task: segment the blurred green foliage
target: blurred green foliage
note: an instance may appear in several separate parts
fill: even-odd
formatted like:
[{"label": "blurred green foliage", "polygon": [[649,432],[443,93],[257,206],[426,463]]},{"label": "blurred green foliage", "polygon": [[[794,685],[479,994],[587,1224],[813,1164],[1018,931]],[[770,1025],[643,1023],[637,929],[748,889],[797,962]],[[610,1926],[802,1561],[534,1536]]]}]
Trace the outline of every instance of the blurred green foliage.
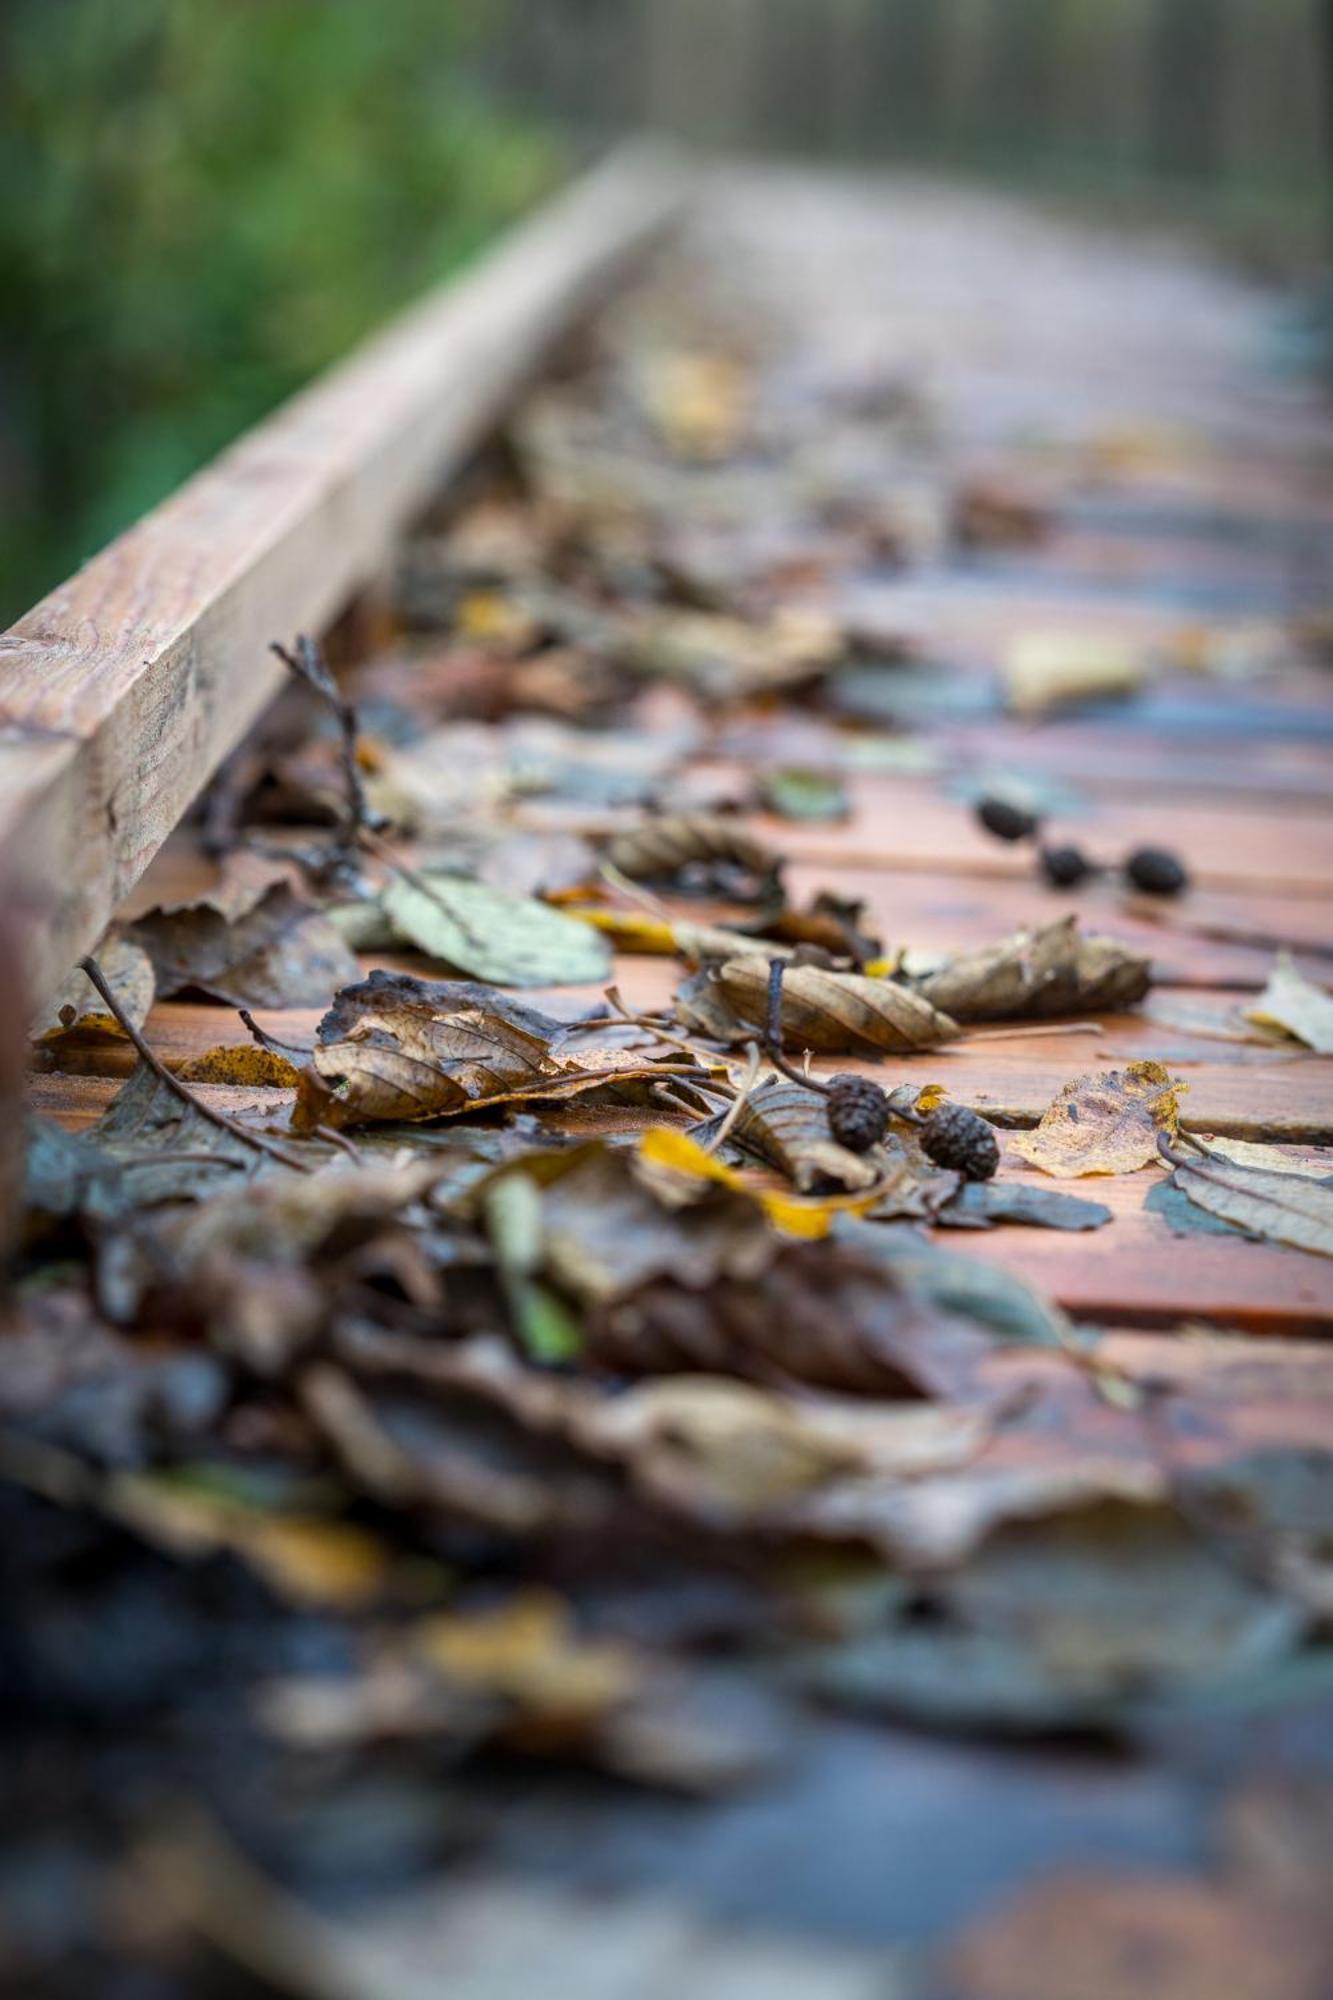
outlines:
[{"label": "blurred green foliage", "polygon": [[468,60],[497,11],[487,0],[6,0],[0,118],[0,493],[8,526],[0,544],[0,623],[5,623],[230,439],[533,198],[555,171],[551,150],[539,134],[488,104]]}]

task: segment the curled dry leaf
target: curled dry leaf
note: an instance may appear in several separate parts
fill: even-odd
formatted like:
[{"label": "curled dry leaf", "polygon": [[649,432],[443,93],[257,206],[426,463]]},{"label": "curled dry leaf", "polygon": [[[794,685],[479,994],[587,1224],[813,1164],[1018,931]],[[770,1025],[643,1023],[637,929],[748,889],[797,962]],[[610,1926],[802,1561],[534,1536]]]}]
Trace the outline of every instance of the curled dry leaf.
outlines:
[{"label": "curled dry leaf", "polygon": [[1175,1165],[1172,1183],[1197,1207],[1256,1236],[1325,1256],[1333,1256],[1333,1188],[1304,1174],[1281,1172],[1243,1165],[1205,1148],[1198,1157],[1169,1155]]},{"label": "curled dry leaf", "polygon": [[159,993],[166,995],[193,988],[219,999],[272,1008],[321,1005],[342,985],[356,976],[357,964],[349,947],[324,915],[300,899],[286,881],[272,882],[242,914],[233,918],[210,901],[151,913],[128,928],[127,937],[146,951],[153,962]]},{"label": "curled dry leaf", "polygon": [[833,620],[793,606],[763,625],[726,615],[668,607],[651,611],[628,629],[623,644],[623,658],[638,672],[685,683],[707,701],[731,701],[795,686],[831,671],[846,653],[843,635]]},{"label": "curled dry leaf", "polygon": [[566,1032],[562,1024],[483,985],[466,982],[431,982],[380,971],[342,991],[320,1023],[310,1067],[303,1071],[292,1122],[298,1131],[363,1122],[413,1121],[446,1116],[483,1105],[566,1098],[605,1084],[660,1075],[662,1065],[615,1048],[596,1046],[559,1054],[554,1046]]},{"label": "curled dry leaf", "polygon": [[763,890],[776,882],[780,867],[779,858],[748,831],[741,820],[727,816],[695,813],[652,817],[614,836],[607,849],[607,859],[622,874],[633,880],[668,879],[696,863],[713,870],[719,866],[745,872]]},{"label": "curled dry leaf", "polygon": [[981,950],[960,954],[919,982],[918,990],[934,1005],[960,1022],[1047,1018],[1099,1010],[1120,1011],[1143,997],[1152,982],[1148,957],[1105,935],[1082,935],[1072,914],[1032,932],[1023,931]]},{"label": "curled dry leaf", "polygon": [[831,1138],[824,1098],[794,1082],[778,1077],[754,1092],[744,1104],[733,1126],[733,1138],[788,1177],[804,1193],[829,1182],[849,1191],[870,1188],[879,1177],[880,1167],[870,1155],[854,1153]]},{"label": "curled dry leaf", "polygon": [[1178,1092],[1187,1086],[1175,1081],[1163,1065],[1152,1060],[1130,1063],[1125,1069],[1091,1073],[1075,1078],[1063,1088],[1033,1132],[1020,1134],[1010,1141],[1011,1149],[1045,1172],[1059,1178],[1132,1172],[1158,1161],[1158,1134],[1175,1135],[1178,1130]]},{"label": "curled dry leaf", "polygon": [[1280,953],[1264,990],[1253,1004],[1241,1010],[1244,1019],[1262,1029],[1274,1030],[1320,1053],[1333,1053],[1333,996],[1300,973],[1288,953]]},{"label": "curled dry leaf", "polygon": [[[889,980],[807,966],[790,967],[783,981],[781,1027],[784,1046],[834,1053],[873,1054],[933,1048],[957,1035],[957,1023],[920,994]],[[752,1030],[766,1025],[770,963],[766,957],[749,956],[723,962],[714,979],[724,1001]]]},{"label": "curled dry leaf", "polygon": [[[54,1054],[64,1057],[108,1042],[124,1044],[123,1031],[83,972],[76,969],[62,987],[36,1030],[36,1040]],[[104,939],[97,949],[98,963],[122,1010],[136,1028],[143,1028],[157,991],[153,963],[144,947],[127,938],[113,935]]]},{"label": "curled dry leaf", "polygon": [[952,1394],[972,1383],[990,1347],[983,1333],[920,1307],[884,1265],[832,1242],[784,1245],[761,1272],[750,1278],[724,1278],[703,1293],[669,1276],[608,1301],[589,1315],[585,1329],[585,1356],[592,1365],[635,1376],[697,1371],[728,1374],[769,1384],[798,1381],[851,1394],[876,1396]]}]

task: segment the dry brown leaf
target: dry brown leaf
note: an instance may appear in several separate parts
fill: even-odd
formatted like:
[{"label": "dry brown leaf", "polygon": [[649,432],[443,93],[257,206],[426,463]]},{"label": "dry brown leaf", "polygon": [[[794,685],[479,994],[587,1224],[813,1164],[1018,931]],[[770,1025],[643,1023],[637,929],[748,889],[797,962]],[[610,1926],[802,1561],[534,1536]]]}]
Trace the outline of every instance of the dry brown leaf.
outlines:
[{"label": "dry brown leaf", "polygon": [[616,1048],[596,1047],[558,1053],[552,1047],[565,1033],[563,1025],[485,986],[468,982],[431,982],[380,971],[342,991],[321,1022],[309,1069],[303,1070],[292,1124],[300,1131],[365,1122],[412,1121],[448,1116],[481,1104],[565,1098],[608,1083],[659,1075],[662,1065]]},{"label": "dry brown leaf", "polygon": [[1077,918],[1071,914],[1033,932],[1023,931],[980,950],[960,954],[918,982],[918,989],[933,1005],[960,1022],[1050,1018],[1064,1014],[1120,1010],[1143,997],[1152,982],[1148,957],[1107,936],[1080,934]]},{"label": "dry brown leaf", "polygon": [[[126,1041],[123,1031],[83,972],[76,970],[62,987],[36,1029],[36,1040],[52,1051],[65,1056],[81,1048]],[[107,936],[98,947],[94,956],[124,1013],[136,1028],[142,1028],[154,1001],[156,984],[152,961],[143,947],[122,936]]]},{"label": "dry brown leaf", "polygon": [[1206,1148],[1197,1158],[1172,1155],[1176,1168],[1172,1181],[1194,1205],[1263,1238],[1325,1256],[1333,1256],[1333,1189],[1301,1173],[1279,1172],[1241,1165]]},{"label": "dry brown leaf", "polygon": [[1274,1030],[1320,1053],[1333,1053],[1333,996],[1299,973],[1289,953],[1280,953],[1264,990],[1253,1004],[1241,1010],[1244,1019],[1264,1030]]},{"label": "dry brown leaf", "polygon": [[880,1176],[881,1164],[871,1155],[853,1153],[831,1138],[824,1098],[794,1082],[777,1077],[753,1093],[741,1109],[732,1131],[737,1141],[791,1179],[802,1193],[830,1183],[848,1190],[871,1188]]},{"label": "dry brown leaf", "polygon": [[798,1381],[851,1394],[883,1396],[954,1394],[971,1385],[990,1347],[986,1336],[973,1327],[937,1314],[913,1301],[882,1262],[828,1241],[786,1244],[754,1278],[723,1278],[703,1292],[668,1276],[608,1301],[587,1317],[584,1352],[591,1363],[619,1374],[658,1375],[692,1371],[729,1374],[769,1384]]},{"label": "dry brown leaf", "polygon": [[[790,967],[783,981],[781,1024],[784,1046],[835,1053],[870,1054],[932,1048],[957,1035],[957,1023],[920,995],[893,981],[809,966]],[[752,1028],[763,1028],[768,1010],[769,960],[756,956],[725,961],[716,973],[716,984],[723,998]]]},{"label": "dry brown leaf", "polygon": [[160,995],[196,988],[216,998],[257,1006],[280,1007],[320,1005],[356,974],[356,960],[341,936],[322,913],[300,899],[285,880],[268,885],[244,913],[232,919],[210,899],[189,906],[153,911],[128,928],[126,936],[146,950],[153,963]]},{"label": "dry brown leaf", "polygon": [[1071,1080],[1057,1096],[1033,1132],[1016,1135],[1009,1147],[1046,1173],[1058,1178],[1132,1172],[1158,1161],[1158,1134],[1176,1135],[1178,1128],[1177,1094],[1183,1088],[1159,1062],[1143,1061],[1129,1064],[1125,1069],[1090,1073]]},{"label": "dry brown leaf", "polygon": [[742,820],[724,815],[695,813],[654,816],[614,836],[607,849],[607,859],[621,874],[633,880],[669,879],[691,864],[722,865],[742,870],[763,885],[775,881],[780,864],[778,856],[748,832]]}]

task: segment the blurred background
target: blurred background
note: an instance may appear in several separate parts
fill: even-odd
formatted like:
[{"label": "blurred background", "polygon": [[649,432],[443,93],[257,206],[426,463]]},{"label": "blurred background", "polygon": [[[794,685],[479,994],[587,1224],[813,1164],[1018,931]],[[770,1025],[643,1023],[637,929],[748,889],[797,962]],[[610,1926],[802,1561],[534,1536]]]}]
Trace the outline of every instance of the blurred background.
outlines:
[{"label": "blurred background", "polygon": [[7,521],[0,547],[0,623],[6,623],[237,433],[428,282],[449,270],[596,146],[625,129],[655,127],[710,149],[944,168],[1123,211],[1201,223],[1225,246],[1284,274],[1314,271],[1328,245],[1332,12],[1328,0],[3,0],[0,24],[0,485]]}]

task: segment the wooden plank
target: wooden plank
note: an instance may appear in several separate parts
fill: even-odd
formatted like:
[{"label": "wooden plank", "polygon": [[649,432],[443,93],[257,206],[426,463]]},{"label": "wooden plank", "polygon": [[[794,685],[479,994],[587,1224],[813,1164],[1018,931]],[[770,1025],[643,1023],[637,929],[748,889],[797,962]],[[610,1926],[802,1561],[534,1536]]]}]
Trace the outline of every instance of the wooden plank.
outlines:
[{"label": "wooden plank", "polygon": [[[1113,864],[1138,845],[1162,846],[1180,854],[1195,881],[1206,888],[1279,889],[1286,897],[1306,892],[1333,896],[1333,814],[1310,815],[1302,801],[1256,808],[1233,803],[1222,821],[1215,806],[1161,799],[1122,803],[1104,795],[1084,801],[1080,810],[1050,817],[1046,831],[1050,840],[1077,840],[1095,857]],[[1030,847],[1000,842],[980,828],[966,803],[942,796],[935,782],[875,775],[855,778],[848,787],[851,810],[848,820],[823,825],[754,818],[753,829],[795,860],[941,872],[958,868],[971,873],[1032,882],[1033,856]],[[1179,906],[1187,918],[1189,901]]]},{"label": "wooden plank", "polygon": [[466,276],[436,292],[248,435],[35,608],[0,640],[0,851],[35,914],[28,954],[29,996],[40,1005],[97,935],[211,773],[256,717],[281,679],[267,642],[325,624],[354,590],[383,563],[407,518],[481,441],[532,367],[627,258],[665,224],[681,201],[683,178],[667,158],[648,150],[617,154],[506,239]]}]

